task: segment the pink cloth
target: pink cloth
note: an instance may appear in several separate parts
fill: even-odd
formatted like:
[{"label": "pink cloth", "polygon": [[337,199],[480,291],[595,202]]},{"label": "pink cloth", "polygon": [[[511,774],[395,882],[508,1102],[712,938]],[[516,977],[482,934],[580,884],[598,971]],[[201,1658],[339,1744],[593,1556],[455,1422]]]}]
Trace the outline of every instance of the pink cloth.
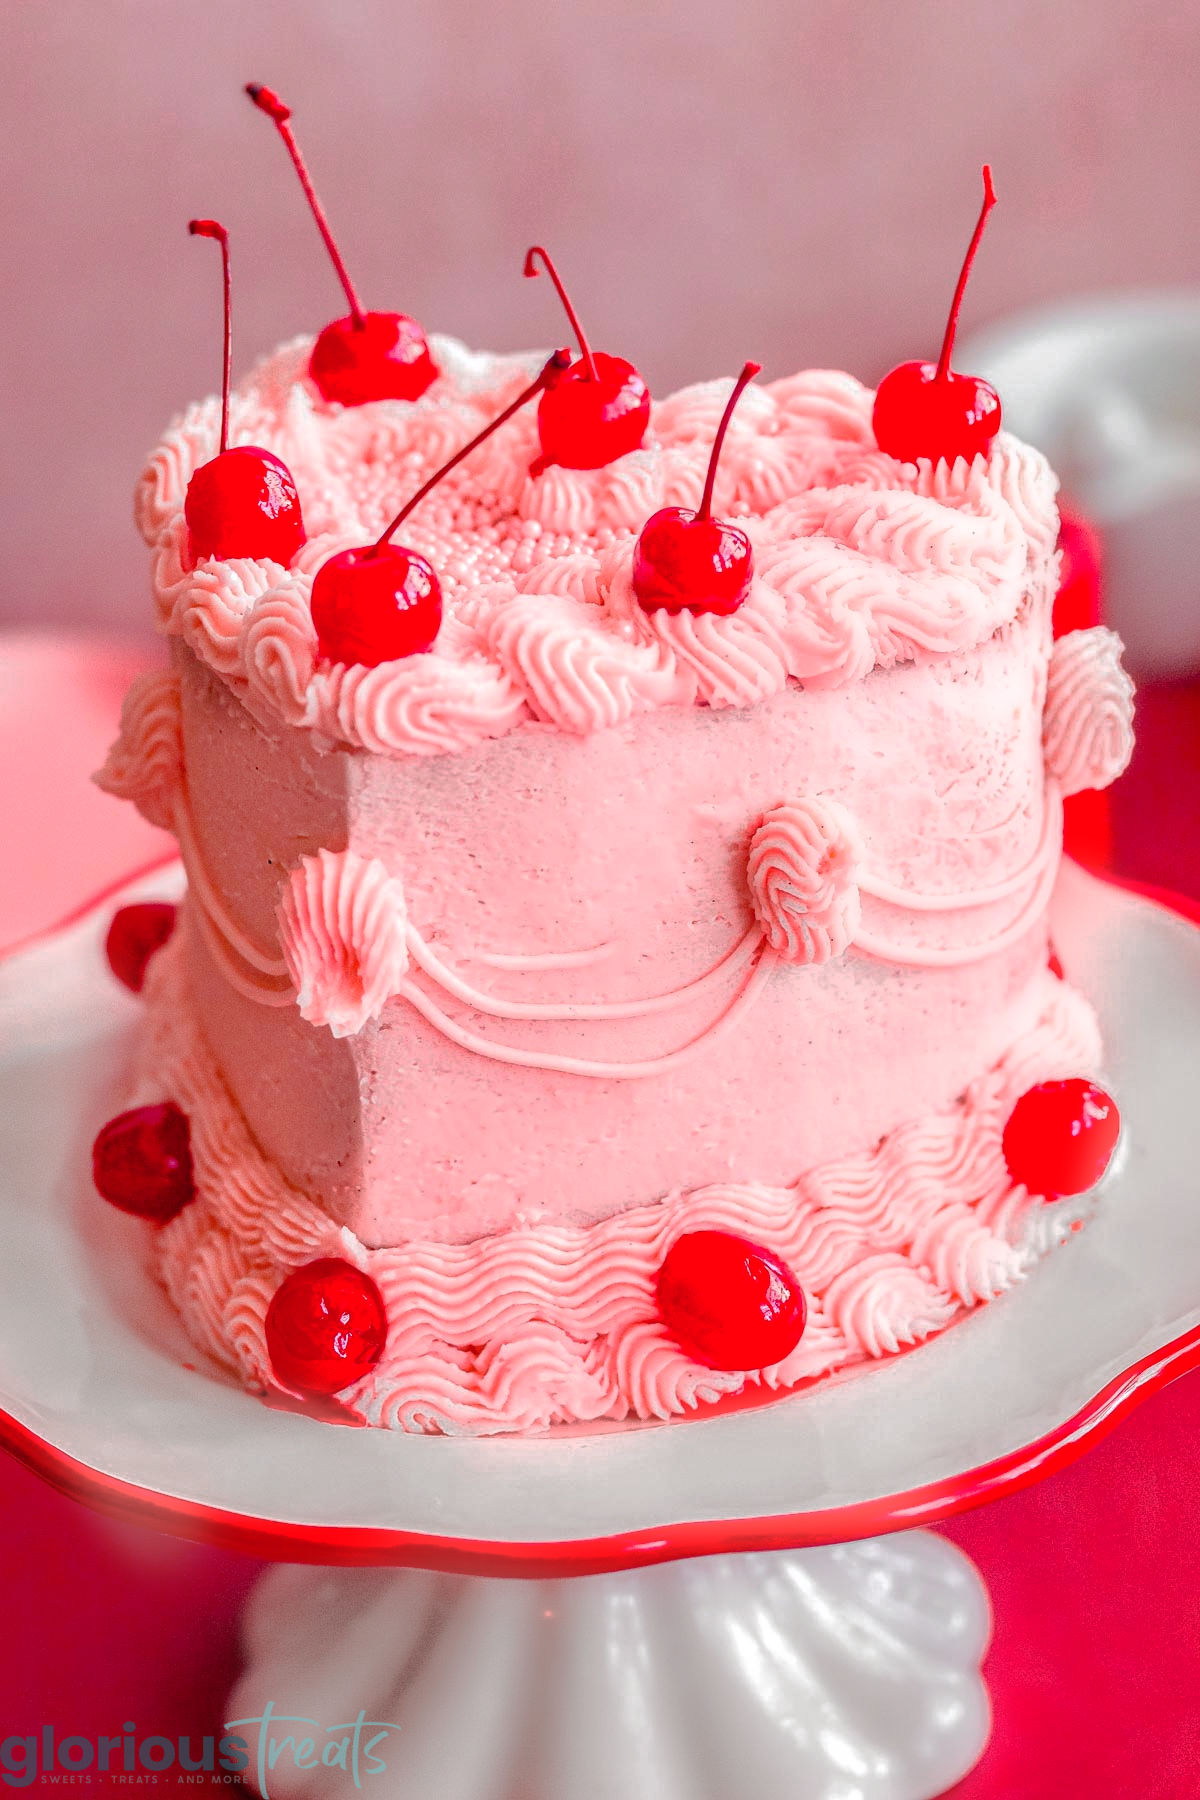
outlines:
[{"label": "pink cloth", "polygon": [[[945,1532],[976,1560],[991,1590],[997,1626],[987,1668],[996,1714],[992,1744],[979,1767],[953,1791],[956,1800],[1032,1800],[1079,1793],[1174,1800],[1196,1793],[1200,1732],[1200,1593],[1191,1574],[1200,1486],[1193,1447],[1200,1438],[1200,1382],[1184,1379],[1150,1401],[1082,1460],[1033,1488],[950,1523]],[[217,1722],[237,1664],[236,1617],[260,1564],[251,1559],[107,1522],[45,1487],[16,1463],[0,1458],[0,1576],[8,1615],[0,1662],[1,1732],[29,1734],[50,1723],[60,1735],[112,1733],[132,1718],[143,1734],[200,1736]],[[11,876],[0,887],[0,948],[73,911],[81,900],[160,854],[170,843],[84,779],[102,757],[138,654],[108,644],[11,637],[0,648],[0,829]],[[1112,793],[1115,864],[1123,874],[1200,896],[1200,849],[1195,796],[1200,790],[1200,682],[1144,690],[1139,698],[1139,747],[1130,771]]]}]

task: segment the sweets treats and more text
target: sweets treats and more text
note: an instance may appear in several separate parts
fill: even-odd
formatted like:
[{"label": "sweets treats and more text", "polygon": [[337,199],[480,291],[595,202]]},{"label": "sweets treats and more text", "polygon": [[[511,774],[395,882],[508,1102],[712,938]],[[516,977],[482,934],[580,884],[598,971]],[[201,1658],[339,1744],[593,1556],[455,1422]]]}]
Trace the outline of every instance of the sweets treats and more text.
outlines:
[{"label": "sweets treats and more text", "polygon": [[966,276],[995,196],[990,174],[937,361],[902,364],[872,393],[850,375],[817,370],[763,380],[757,365],[654,398],[633,362],[593,348],[550,254],[535,245],[524,270],[554,283],[575,348],[548,357],[481,354],[359,300],[304,166],[284,101],[256,85],[249,96],[282,134],[344,286],[349,312],[231,383],[229,239],[215,219],[192,224],[221,248],[226,292],[224,397],[189,406],[149,458],[135,501],[171,667],[135,682],[100,783],[176,834],[188,881],[184,905],[123,908],[111,924],[109,961],[146,1004],[128,1105],[96,1138],[93,1173],[102,1196],[145,1219],[152,1262],[196,1344],[254,1388],[339,1405],[368,1424],[431,1433],[529,1432],[582,1420],[668,1419],[751,1389],[770,1395],[918,1342],[1012,1285],[1085,1218],[1120,1132],[1093,1010],[1059,967],[1047,932],[1067,795],[1112,782],[1131,754],[1132,693],[1115,635],[1100,626],[1053,638],[1058,526],[1054,477],[1042,456],[1001,429],[1000,397],[950,364]]}]

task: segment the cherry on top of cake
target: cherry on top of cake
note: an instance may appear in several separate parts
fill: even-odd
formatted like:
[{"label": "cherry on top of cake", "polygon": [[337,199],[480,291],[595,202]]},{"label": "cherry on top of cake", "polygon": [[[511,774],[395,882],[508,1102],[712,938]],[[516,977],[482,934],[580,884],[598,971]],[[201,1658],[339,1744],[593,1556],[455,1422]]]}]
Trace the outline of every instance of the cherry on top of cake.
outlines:
[{"label": "cherry on top of cake", "polygon": [[[877,446],[870,389],[843,371],[813,370],[740,387],[734,415],[729,379],[697,383],[653,401],[642,446],[593,469],[548,464],[533,476],[540,438],[533,407],[513,413],[506,431],[486,428],[527,391],[541,358],[473,352],[448,337],[432,339],[441,376],[418,400],[346,407],[323,402],[308,374],[312,338],[296,339],[269,356],[231,396],[231,435],[272,445],[296,477],[308,540],[294,556],[214,563],[191,572],[183,508],[188,477],[212,454],[219,414],[214,398],[192,404],[165,434],[138,485],[137,522],[154,552],[154,596],[160,622],[215,671],[287,721],[381,754],[452,754],[532,720],[586,733],[645,710],[679,704],[749,707],[790,682],[848,685],[897,662],[936,660],[984,642],[1047,588],[1057,527],[1054,477],[1040,453],[1001,432],[986,457],[902,461]],[[336,629],[315,630],[314,577],[343,554],[377,545],[401,498],[420,491],[424,501],[404,530],[406,562],[372,556],[392,628],[335,657]],[[640,597],[632,578],[639,538],[643,564],[660,564],[649,523],[660,512],[690,513],[709,481],[710,499],[720,543],[735,550],[728,579],[680,606],[643,565]],[[436,596],[416,557],[436,573]]]},{"label": "cherry on top of cake", "polygon": [[[443,609],[441,585],[433,564],[419,552],[390,541],[399,527],[435,487],[538,393],[542,405],[572,379],[569,352],[561,350],[547,361],[537,378],[424,482],[371,545],[342,550],[320,567],[313,581],[311,612],[320,654],[330,662],[371,666],[431,650],[441,626]],[[721,447],[739,397],[762,366],[750,361],[736,381],[715,435],[699,510],[669,507],[652,514],[635,546],[633,581],[640,602],[645,608],[729,614],[741,604],[749,590],[753,550],[743,530],[711,517],[712,490]]]},{"label": "cherry on top of cake", "polygon": [[984,196],[980,212],[960,270],[937,364],[916,360],[896,365],[879,384],[873,410],[874,433],[880,449],[904,462],[968,460],[988,454],[1001,422],[1001,403],[995,388],[983,378],[959,373],[951,368],[951,356],[967,282],[988,218],[996,200],[990,164],[982,168]]},{"label": "cherry on top of cake", "polygon": [[320,567],[312,583],[311,612],[321,654],[330,661],[370,667],[430,650],[441,628],[443,609],[441,584],[435,566],[419,552],[390,541],[402,523],[442,480],[534,397],[550,393],[570,368],[569,352],[561,349],[550,357],[535,380],[425,481],[370,545],[341,550]]},{"label": "cherry on top of cake", "polygon": [[749,382],[761,372],[761,364],[747,361],[735,383],[713,439],[700,505],[695,511],[676,506],[659,509],[646,522],[634,547],[632,586],[642,608],[729,615],[746,599],[753,573],[753,553],[749,536],[740,528],[712,517],[712,494],[721,451],[736,405]]},{"label": "cherry on top of cake", "polygon": [[[636,618],[605,603],[610,567],[630,567],[636,540],[658,511],[693,508],[710,472],[717,515],[752,542],[758,578],[790,594],[801,578],[792,546],[817,537],[839,558],[893,564],[903,582],[951,578],[955,570],[976,569],[984,589],[979,629],[985,636],[1015,610],[1027,552],[1048,553],[1057,530],[1053,477],[1040,454],[1003,435],[992,457],[971,462],[904,464],[878,449],[872,427],[872,392],[846,373],[814,370],[746,387],[730,420],[728,379],[693,384],[654,402],[643,447],[595,470],[552,466],[532,477],[539,436],[532,407],[464,460],[456,455],[525,389],[541,364],[528,356],[480,354],[441,336],[433,342],[443,376],[419,401],[347,408],[324,406],[305,377],[311,339],[294,340],[263,362],[231,397],[236,435],[274,446],[297,478],[309,541],[291,563],[291,583],[305,598],[316,570],[334,554],[376,541],[401,499],[450,464],[405,533],[409,546],[435,567],[448,609],[473,632],[483,602],[490,611],[500,588],[601,601],[585,618],[640,636]],[[145,538],[163,553],[156,585],[160,612],[180,608],[178,511],[190,472],[211,454],[218,414],[212,399],[192,404],[161,440],[139,484],[138,519]],[[281,579],[269,566],[257,575],[230,573],[225,611]],[[671,619],[669,608],[639,605],[643,618]],[[438,653],[473,654],[443,634]]]},{"label": "cherry on top of cake", "polygon": [[231,279],[228,234],[222,223],[212,219],[192,219],[188,232],[218,242],[222,251],[224,323],[220,437],[218,455],[197,468],[189,481],[184,508],[191,562],[206,558],[268,558],[287,567],[306,540],[298,492],[289,468],[271,452],[253,445],[228,446],[232,353]]},{"label": "cherry on top of cake", "polygon": [[291,125],[291,109],[272,89],[250,82],[244,89],[255,106],[274,122],[289,154],[349,306],[349,315],[333,320],[318,335],[310,357],[309,372],[324,399],[352,407],[382,399],[416,400],[440,374],[424,332],[416,321],[403,313],[364,310],[309,174]]},{"label": "cherry on top of cake", "polygon": [[533,245],[526,253],[523,273],[528,278],[539,274],[539,263],[553,283],[579,345],[580,355],[563,376],[543,393],[537,419],[541,453],[529,467],[534,477],[553,464],[574,469],[598,469],[641,447],[650,418],[651,402],[649,388],[637,368],[625,358],[592,350],[577,313],[553,261],[543,245]]}]

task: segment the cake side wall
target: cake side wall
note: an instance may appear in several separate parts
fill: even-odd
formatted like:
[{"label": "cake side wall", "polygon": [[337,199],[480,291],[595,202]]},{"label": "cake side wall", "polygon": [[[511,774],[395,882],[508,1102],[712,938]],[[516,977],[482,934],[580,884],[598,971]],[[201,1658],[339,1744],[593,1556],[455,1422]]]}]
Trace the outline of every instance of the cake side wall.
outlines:
[{"label": "cake side wall", "polygon": [[[233,692],[185,647],[176,642],[172,658],[181,678],[184,799],[206,873],[252,940],[277,951],[276,905],[282,877],[301,855],[346,841],[347,755],[319,750],[306,734],[253,718]],[[291,1179],[315,1195],[354,1189],[362,1153],[358,1072],[350,1046],[308,1026],[292,1003],[271,1012],[237,994],[211,954],[194,894],[185,907],[188,985],[202,1032],[260,1147]]]},{"label": "cake side wall", "polygon": [[[955,898],[979,893],[1030,864],[1042,833],[1046,792],[1040,739],[1049,625],[1039,604],[977,652],[879,673],[840,691],[787,690],[752,710],[665,708],[582,738],[532,724],[464,756],[391,759],[319,748],[312,735],[253,720],[223,684],[182,653],[185,755],[192,821],[206,867],[249,934],[269,946],[283,871],[323,846],[378,858],[403,884],[409,919],[441,961],[499,1000],[632,1002],[682,986],[716,965],[754,923],[745,876],[748,840],[762,812],[792,798],[834,798],[856,821],[866,865],[893,887]],[[1023,893],[985,906],[917,911],[866,897],[862,925],[897,951],[896,960],[851,952],[820,967],[775,966],[743,1016],[665,1073],[620,1080],[512,1066],[452,1042],[399,996],[356,1036],[338,1041],[287,1006],[267,1007],[232,991],[197,932],[190,953],[201,1026],[261,1148],[371,1245],[420,1235],[459,1243],[522,1221],[590,1222],[681,1188],[730,1179],[786,1184],[814,1165],[867,1147],[903,1120],[945,1105],[1031,1025],[1046,945],[1041,908],[999,953],[973,953],[1020,917]],[[732,989],[722,983],[657,1015],[547,1022],[482,1016],[460,1002],[443,1001],[450,1017],[487,1043],[625,1064],[668,1054],[709,1026]],[[489,957],[603,950],[577,967],[514,971]],[[970,959],[953,967],[924,964],[957,944]]]}]

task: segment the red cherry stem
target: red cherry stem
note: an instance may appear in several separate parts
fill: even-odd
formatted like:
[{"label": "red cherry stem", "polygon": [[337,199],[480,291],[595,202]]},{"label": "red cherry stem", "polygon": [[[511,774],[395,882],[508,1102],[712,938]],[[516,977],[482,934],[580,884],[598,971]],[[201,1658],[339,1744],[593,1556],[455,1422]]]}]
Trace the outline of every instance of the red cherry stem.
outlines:
[{"label": "red cherry stem", "polygon": [[224,454],[228,446],[228,432],[231,384],[232,340],[231,333],[231,284],[228,233],[223,225],[213,219],[194,219],[189,222],[189,233],[217,241],[221,247],[223,271],[224,326],[221,428],[220,433],[219,453]]},{"label": "red cherry stem", "polygon": [[593,354],[576,312],[550,255],[541,245],[534,245],[527,251],[523,272],[526,277],[536,276],[539,272],[536,265],[539,260],[553,283],[578,343],[582,359],[586,367],[588,380],[598,380],[598,375]]},{"label": "red cherry stem", "polygon": [[988,217],[996,201],[990,165],[984,164],[982,171],[984,197],[980,213],[964,259],[953,298],[935,376],[936,381],[945,381],[950,373],[950,359],[956,334],[959,316],[968,279]]},{"label": "red cherry stem", "polygon": [[747,362],[736,380],[715,435],[710,455],[705,484],[699,508],[695,516],[696,521],[707,521],[711,515],[711,502],[718,463],[724,439],[734,411],[744,389],[761,370],[762,365],[755,362]]},{"label": "red cherry stem", "polygon": [[365,323],[364,311],[308,172],[290,123],[292,110],[270,89],[260,84],[248,83],[244,89],[252,102],[274,122],[288,151],[335,270],[344,289],[356,329],[362,329]]},{"label": "red cherry stem", "polygon": [[372,546],[373,551],[382,550],[398,528],[430,491],[451,471],[510,418],[570,366],[571,358],[568,350],[560,349],[549,358],[537,378],[520,393],[513,401],[432,475],[404,505]]}]

